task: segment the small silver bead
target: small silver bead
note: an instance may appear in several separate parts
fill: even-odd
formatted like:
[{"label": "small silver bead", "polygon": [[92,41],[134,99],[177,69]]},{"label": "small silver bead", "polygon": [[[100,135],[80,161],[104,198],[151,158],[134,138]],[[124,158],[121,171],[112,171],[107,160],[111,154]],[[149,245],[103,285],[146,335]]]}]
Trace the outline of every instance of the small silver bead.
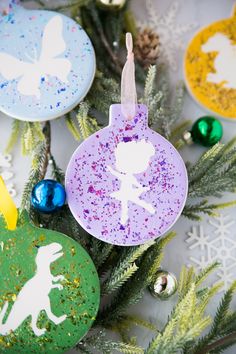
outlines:
[{"label": "small silver bead", "polygon": [[176,292],[178,285],[177,279],[176,279],[175,275],[167,271],[161,270],[156,273],[156,277],[152,284],[148,287],[150,291],[153,296],[162,300],[166,300],[170,297]]}]

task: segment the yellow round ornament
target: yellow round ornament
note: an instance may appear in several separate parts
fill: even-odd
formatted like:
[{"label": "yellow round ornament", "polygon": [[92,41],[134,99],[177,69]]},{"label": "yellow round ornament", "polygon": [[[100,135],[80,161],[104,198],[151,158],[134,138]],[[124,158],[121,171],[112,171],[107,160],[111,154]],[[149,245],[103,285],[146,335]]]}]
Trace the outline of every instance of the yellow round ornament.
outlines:
[{"label": "yellow round ornament", "polygon": [[236,72],[235,68],[236,62],[236,6],[233,12],[232,17],[218,21],[200,30],[193,38],[188,46],[185,56],[184,65],[185,78],[186,84],[191,94],[197,102],[209,111],[217,116],[232,119],[236,119]]}]

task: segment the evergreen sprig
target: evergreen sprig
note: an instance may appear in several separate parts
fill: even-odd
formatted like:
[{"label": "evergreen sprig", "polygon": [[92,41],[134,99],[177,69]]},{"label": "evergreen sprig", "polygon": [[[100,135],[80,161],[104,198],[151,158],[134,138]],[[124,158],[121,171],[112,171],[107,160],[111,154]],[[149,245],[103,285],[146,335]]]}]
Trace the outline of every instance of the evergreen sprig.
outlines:
[{"label": "evergreen sprig", "polygon": [[235,192],[236,188],[236,138],[234,138],[226,144],[217,144],[203,154],[197,162],[193,165],[189,165],[188,171],[189,179],[189,197],[196,198],[204,198],[208,196],[212,196],[221,197],[223,193],[227,191],[231,192]]}]

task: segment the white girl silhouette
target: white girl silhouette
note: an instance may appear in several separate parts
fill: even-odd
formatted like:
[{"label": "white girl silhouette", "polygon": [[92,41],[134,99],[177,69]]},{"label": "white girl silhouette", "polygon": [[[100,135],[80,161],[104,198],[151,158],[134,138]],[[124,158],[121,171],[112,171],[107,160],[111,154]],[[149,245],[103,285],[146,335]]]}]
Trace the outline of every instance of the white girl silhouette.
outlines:
[{"label": "white girl silhouette", "polygon": [[111,197],[115,198],[121,202],[121,224],[125,224],[128,220],[128,202],[131,202],[140,206],[147,210],[149,213],[154,214],[155,210],[153,206],[140,198],[141,194],[149,190],[151,188],[142,186],[134,175],[146,171],[149,165],[150,158],[155,154],[155,150],[153,146],[150,142],[146,142],[144,139],[138,142],[132,141],[127,143],[123,142],[118,144],[115,150],[116,166],[116,171],[110,166],[108,166],[109,172],[119,179],[121,182],[120,190],[110,194]]}]

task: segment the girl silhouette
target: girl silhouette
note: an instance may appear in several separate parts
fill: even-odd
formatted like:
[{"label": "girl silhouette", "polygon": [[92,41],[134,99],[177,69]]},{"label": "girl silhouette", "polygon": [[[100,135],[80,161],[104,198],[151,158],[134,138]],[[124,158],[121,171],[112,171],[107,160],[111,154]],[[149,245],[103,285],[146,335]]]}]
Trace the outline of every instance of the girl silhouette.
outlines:
[{"label": "girl silhouette", "polygon": [[140,206],[147,210],[149,213],[154,214],[155,210],[153,206],[140,198],[141,194],[148,191],[151,188],[147,187],[143,187],[138,181],[134,174],[138,174],[146,171],[149,165],[150,159],[155,154],[155,150],[153,146],[150,142],[146,142],[144,138],[138,142],[132,141],[126,143],[122,142],[118,144],[115,150],[116,166],[116,171],[110,165],[107,170],[121,181],[120,190],[110,194],[111,197],[115,198],[121,202],[121,224],[125,224],[128,220],[128,202],[131,202]]}]

